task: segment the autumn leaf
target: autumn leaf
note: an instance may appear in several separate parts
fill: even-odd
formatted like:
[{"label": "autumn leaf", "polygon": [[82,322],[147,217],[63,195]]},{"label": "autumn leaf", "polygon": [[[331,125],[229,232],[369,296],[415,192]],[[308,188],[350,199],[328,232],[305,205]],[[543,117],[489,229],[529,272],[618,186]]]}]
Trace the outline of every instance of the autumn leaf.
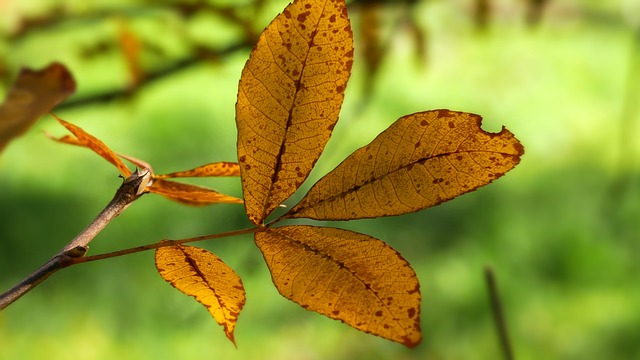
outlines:
[{"label": "autumn leaf", "polygon": [[154,174],[150,165],[143,161],[130,156],[117,154],[101,141],[77,126],[67,122],[53,115],[57,120],[73,134],[57,138],[47,134],[52,139],[59,142],[88,148],[118,168],[124,177],[128,177],[131,173],[120,158],[126,159],[137,165],[141,166],[151,173],[149,184],[146,188],[146,192],[155,193],[174,201],[193,206],[201,206],[221,203],[242,204],[242,199],[220,193],[211,189],[195,185],[180,183],[163,179],[180,177],[238,176],[239,172],[237,163],[222,162],[207,164],[190,170],[163,175]]},{"label": "autumn leaf", "polygon": [[27,69],[22,69],[17,79],[9,91],[5,100],[0,107],[0,151],[2,151],[9,141],[25,132],[36,120],[53,109],[57,104],[75,92],[76,84],[70,72],[62,64],[54,63],[39,71]]},{"label": "autumn leaf", "polygon": [[200,248],[176,244],[176,245],[161,247],[156,250],[155,257],[156,267],[161,277],[177,289],[185,294],[193,297],[200,303],[205,306],[216,321],[223,326],[226,335],[235,345],[234,331],[239,314],[245,303],[245,291],[240,277],[227,265],[219,258],[206,250]]},{"label": "autumn leaf", "polygon": [[[100,140],[85,131],[79,127],[63,120],[52,114],[59,122],[73,134],[78,141],[79,144],[82,144],[89,148],[97,154],[115,166],[125,178],[131,175],[131,171],[127,167],[120,159],[116,153],[114,152]],[[70,140],[66,140],[66,142],[73,142]]]},{"label": "autumn leaf", "polygon": [[499,133],[488,133],[481,129],[481,117],[474,114],[444,110],[432,110],[402,117],[370,143],[352,154],[337,167],[314,185],[302,200],[282,218],[308,218],[322,220],[345,220],[405,214],[436,205],[483,186],[500,177],[519,163],[520,157],[524,152],[523,147],[511,132],[503,128]]},{"label": "autumn leaf", "polygon": [[128,68],[130,77],[130,87],[134,88],[140,84],[144,79],[144,73],[141,67],[141,55],[142,45],[139,38],[124,19],[120,19],[118,22],[119,28],[119,44]]},{"label": "autumn leaf", "polygon": [[395,250],[383,242],[370,236],[336,228],[305,226],[286,226],[268,229],[255,234],[255,242],[262,252],[272,275],[273,282],[282,295],[307,309],[344,322],[356,329],[413,347],[421,341],[420,320],[420,290],[416,275],[406,260]]},{"label": "autumn leaf", "polygon": [[154,179],[152,184],[147,188],[149,192],[158,194],[175,201],[194,206],[200,206],[220,203],[243,204],[242,200],[232,196],[222,194],[214,190],[194,185],[158,179]]},{"label": "autumn leaf", "polygon": [[328,0],[295,0],[263,31],[244,68],[241,76],[236,107],[236,122],[238,130],[238,154],[246,211],[251,223],[261,224],[269,214],[300,187],[324,149],[338,118],[351,68],[353,56],[352,33],[344,1]]},{"label": "autumn leaf", "polygon": [[169,174],[157,175],[156,178],[160,179],[184,177],[216,177],[239,176],[240,172],[239,165],[233,162],[217,162],[203,165],[190,170],[170,173]]}]

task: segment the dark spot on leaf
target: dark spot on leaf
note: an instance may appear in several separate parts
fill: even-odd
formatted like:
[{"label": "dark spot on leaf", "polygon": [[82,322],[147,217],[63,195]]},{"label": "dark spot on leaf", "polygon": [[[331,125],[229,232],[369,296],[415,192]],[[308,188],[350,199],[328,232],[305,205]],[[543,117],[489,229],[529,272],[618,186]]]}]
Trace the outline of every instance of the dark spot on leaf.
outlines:
[{"label": "dark spot on leaf", "polygon": [[415,288],[412,290],[407,291],[408,294],[412,294],[419,293],[420,289],[419,288],[419,284],[416,284]]},{"label": "dark spot on leaf", "polygon": [[302,13],[297,16],[297,20],[301,23],[305,22],[307,17],[312,13],[309,11],[307,11]]},{"label": "dark spot on leaf", "polygon": [[375,312],[375,316],[378,316],[379,317],[383,315],[382,311],[379,310]]},{"label": "dark spot on leaf", "polygon": [[416,312],[415,308],[410,308],[406,311],[408,312],[408,316],[409,318],[413,318],[415,316]]}]

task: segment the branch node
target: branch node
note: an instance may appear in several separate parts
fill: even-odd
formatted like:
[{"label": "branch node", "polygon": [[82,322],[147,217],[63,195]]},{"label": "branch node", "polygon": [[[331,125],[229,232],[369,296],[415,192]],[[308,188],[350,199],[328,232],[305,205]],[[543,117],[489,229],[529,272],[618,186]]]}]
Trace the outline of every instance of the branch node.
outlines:
[{"label": "branch node", "polygon": [[84,246],[80,245],[75,247],[64,252],[63,255],[73,258],[77,258],[82,257],[88,252],[89,248],[88,246]]}]

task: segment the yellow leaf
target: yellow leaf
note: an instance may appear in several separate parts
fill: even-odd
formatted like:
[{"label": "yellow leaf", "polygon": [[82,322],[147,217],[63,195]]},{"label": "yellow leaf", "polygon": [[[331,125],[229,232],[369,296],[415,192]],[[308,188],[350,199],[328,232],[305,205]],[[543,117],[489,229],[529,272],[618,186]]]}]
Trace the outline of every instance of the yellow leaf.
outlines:
[{"label": "yellow leaf", "polygon": [[520,157],[524,152],[523,147],[511,132],[503,128],[499,133],[488,133],[481,129],[481,117],[474,114],[444,110],[435,110],[409,115],[401,118],[366,146],[357,150],[332,171],[316,183],[302,200],[282,218],[308,218],[326,220],[344,220],[405,214],[436,205],[487,184],[500,177],[519,163]]},{"label": "yellow leaf", "polygon": [[75,92],[76,84],[70,72],[62,64],[54,63],[42,70],[36,71],[28,69],[22,69],[17,79],[9,91],[4,101],[0,107],[0,152],[10,140],[26,131],[38,118],[47,113],[61,101]]},{"label": "yellow leaf", "polygon": [[233,162],[217,162],[200,166],[190,170],[170,173],[170,174],[157,175],[156,178],[161,179],[181,177],[212,177],[235,176],[239,176],[240,172],[238,164]]},{"label": "yellow leaf", "polygon": [[125,178],[131,175],[131,171],[126,166],[120,159],[116,153],[114,152],[100,140],[85,131],[79,127],[63,120],[52,114],[55,118],[77,138],[79,144],[74,143],[74,141],[63,138],[55,140],[62,142],[77,145],[81,144],[89,148],[97,154],[118,168],[118,169]]},{"label": "yellow leaf", "polygon": [[196,206],[201,206],[222,203],[243,204],[242,200],[232,196],[222,194],[214,190],[194,185],[159,179],[157,180],[153,180],[153,184],[147,187],[149,192],[159,194],[169,199],[186,204]]},{"label": "yellow leaf", "polygon": [[418,279],[407,261],[396,251],[382,241],[363,234],[334,228],[307,226],[288,226],[269,229],[255,234],[255,241],[262,252],[272,275],[273,282],[281,294],[305,308],[344,322],[356,329],[413,347],[421,341],[420,320],[420,295]]},{"label": "yellow leaf", "polygon": [[238,157],[241,170],[243,193],[247,215],[254,224],[261,224],[266,217],[298,188],[307,177],[323,150],[337,121],[353,59],[352,33],[344,2],[339,0],[295,0],[263,31],[244,68],[241,76],[236,107],[236,119],[238,131]]},{"label": "yellow leaf", "polygon": [[199,302],[207,308],[210,313],[219,324],[223,326],[226,336],[235,344],[233,332],[240,312],[245,304],[245,291],[240,277],[217,256],[201,248],[181,245],[173,245],[156,249],[155,258],[156,268],[163,279],[180,291],[187,295],[192,296]]}]

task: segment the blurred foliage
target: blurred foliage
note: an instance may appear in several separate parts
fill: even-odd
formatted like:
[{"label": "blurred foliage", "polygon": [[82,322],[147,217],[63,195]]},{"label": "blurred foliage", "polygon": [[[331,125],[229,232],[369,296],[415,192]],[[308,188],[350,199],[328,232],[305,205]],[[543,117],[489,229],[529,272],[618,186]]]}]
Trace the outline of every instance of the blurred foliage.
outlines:
[{"label": "blurred foliage", "polygon": [[[638,284],[640,145],[633,137],[639,133],[640,20],[633,0],[603,2],[594,0],[549,0],[544,3],[535,22],[528,20],[528,1],[486,0],[485,26],[478,28],[476,0],[376,1],[385,12],[376,17],[393,25],[378,30],[383,50],[373,73],[365,67],[363,12],[373,1],[353,1],[351,16],[356,34],[354,71],[335,133],[305,188],[288,203],[292,205],[309,185],[403,114],[444,107],[483,114],[487,131],[506,125],[523,141],[527,151],[519,168],[494,184],[432,209],[400,217],[336,224],[386,240],[412,263],[422,284],[424,343],[412,351],[303,310],[278,295],[250,236],[204,243],[243,277],[248,299],[236,331],[237,351],[226,339],[199,304],[169,288],[155,272],[151,252],[72,267],[57,274],[0,314],[0,359],[191,359],[210,357],[229,359],[370,359],[494,359],[500,356],[481,269],[488,263],[495,268],[517,359],[628,359],[640,357],[640,288]],[[41,67],[55,60],[69,66],[78,83],[78,93],[55,112],[101,138],[114,150],[148,160],[160,174],[216,161],[235,161],[234,105],[240,72],[256,35],[286,5],[287,1],[28,1],[4,0],[0,2],[0,75],[5,91],[21,66]],[[41,135],[44,129],[60,135],[64,130],[47,116],[6,148],[0,159],[0,289],[8,288],[43,262],[85,226],[109,200],[121,181],[112,167],[86,150],[58,145]],[[158,241],[237,229],[250,225],[240,206],[224,205],[194,209],[143,196],[92,242],[91,254]],[[215,179],[202,182],[225,193],[240,196],[238,179]]]}]

